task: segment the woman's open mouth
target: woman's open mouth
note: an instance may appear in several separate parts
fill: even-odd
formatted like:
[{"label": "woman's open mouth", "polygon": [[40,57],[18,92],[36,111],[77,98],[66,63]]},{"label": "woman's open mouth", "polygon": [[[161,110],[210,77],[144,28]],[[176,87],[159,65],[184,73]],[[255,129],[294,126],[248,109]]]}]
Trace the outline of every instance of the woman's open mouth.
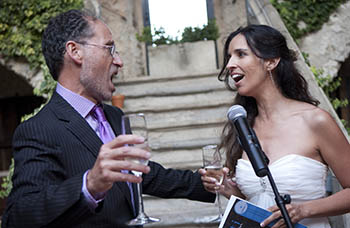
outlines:
[{"label": "woman's open mouth", "polygon": [[240,74],[235,74],[231,75],[231,77],[236,83],[243,79],[244,77],[244,75]]}]

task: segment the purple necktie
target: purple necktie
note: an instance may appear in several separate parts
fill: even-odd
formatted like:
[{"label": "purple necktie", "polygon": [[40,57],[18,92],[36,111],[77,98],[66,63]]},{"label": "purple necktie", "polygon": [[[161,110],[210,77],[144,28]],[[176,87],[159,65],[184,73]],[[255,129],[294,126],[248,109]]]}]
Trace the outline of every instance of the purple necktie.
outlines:
[{"label": "purple necktie", "polygon": [[102,108],[100,105],[96,105],[92,110],[92,116],[97,120],[98,124],[98,130],[100,134],[100,138],[104,144],[107,143],[113,139],[113,137],[109,131],[109,124],[107,121]]},{"label": "purple necktie", "polygon": [[[109,124],[107,121],[102,108],[101,105],[95,105],[92,110],[91,113],[92,117],[96,119],[98,123],[98,130],[100,134],[100,138],[104,144],[107,143],[113,139],[114,137],[111,133],[109,129],[111,129]],[[131,200],[134,208],[134,199],[132,187],[131,183],[127,182],[126,182],[129,188],[131,196]],[[127,173],[129,172],[127,170],[123,170],[120,172]]]}]

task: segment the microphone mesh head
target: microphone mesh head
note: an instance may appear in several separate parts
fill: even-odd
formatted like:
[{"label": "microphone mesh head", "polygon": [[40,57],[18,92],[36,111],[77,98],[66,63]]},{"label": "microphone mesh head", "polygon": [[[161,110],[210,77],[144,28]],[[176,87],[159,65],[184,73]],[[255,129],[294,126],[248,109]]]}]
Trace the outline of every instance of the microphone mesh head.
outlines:
[{"label": "microphone mesh head", "polygon": [[239,105],[234,105],[231,107],[230,108],[227,113],[227,116],[230,121],[234,121],[239,117],[245,117],[245,118],[247,117],[247,113],[243,106]]}]

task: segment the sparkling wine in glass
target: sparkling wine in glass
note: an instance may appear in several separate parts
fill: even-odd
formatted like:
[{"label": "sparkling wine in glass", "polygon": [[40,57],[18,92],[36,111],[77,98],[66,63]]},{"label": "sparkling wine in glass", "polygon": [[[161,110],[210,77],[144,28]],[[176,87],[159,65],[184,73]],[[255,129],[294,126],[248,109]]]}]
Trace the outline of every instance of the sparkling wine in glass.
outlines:
[{"label": "sparkling wine in glass", "polygon": [[[221,185],[224,177],[222,167],[223,169],[223,161],[222,156],[218,149],[217,145],[207,145],[202,148],[203,164],[203,166],[207,172],[207,175],[216,179],[218,185]],[[217,190],[216,192],[216,196],[219,213],[219,216],[210,222],[216,223],[221,221],[223,213],[220,198],[220,194]]]},{"label": "sparkling wine in glass", "polygon": [[[144,137],[145,141],[141,144],[129,144],[125,146],[132,146],[141,148],[150,151],[148,144],[148,134],[146,120],[144,113],[137,113],[135,114],[124,115],[122,118],[122,134],[132,134]],[[160,221],[160,219],[150,217],[145,214],[144,209],[142,193],[142,187],[141,183],[137,183],[137,187],[138,197],[139,208],[137,217],[127,222],[127,225],[132,226],[143,225],[151,223]],[[133,158],[130,157],[125,159],[139,164],[148,165],[148,160]],[[132,171],[133,175],[140,177],[142,176],[142,172]]]}]

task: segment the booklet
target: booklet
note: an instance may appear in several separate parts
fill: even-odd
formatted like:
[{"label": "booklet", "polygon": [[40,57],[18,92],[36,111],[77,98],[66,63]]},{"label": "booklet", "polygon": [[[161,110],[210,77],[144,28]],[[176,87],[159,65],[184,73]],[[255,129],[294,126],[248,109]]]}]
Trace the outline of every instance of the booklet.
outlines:
[{"label": "booklet", "polygon": [[[231,196],[226,208],[223,218],[218,228],[260,228],[260,223],[272,214],[272,212],[268,211],[249,202],[240,198],[233,196]],[[307,228],[307,227],[299,223],[294,225],[294,228]],[[277,221],[277,220],[270,223],[267,227],[272,227]]]}]

